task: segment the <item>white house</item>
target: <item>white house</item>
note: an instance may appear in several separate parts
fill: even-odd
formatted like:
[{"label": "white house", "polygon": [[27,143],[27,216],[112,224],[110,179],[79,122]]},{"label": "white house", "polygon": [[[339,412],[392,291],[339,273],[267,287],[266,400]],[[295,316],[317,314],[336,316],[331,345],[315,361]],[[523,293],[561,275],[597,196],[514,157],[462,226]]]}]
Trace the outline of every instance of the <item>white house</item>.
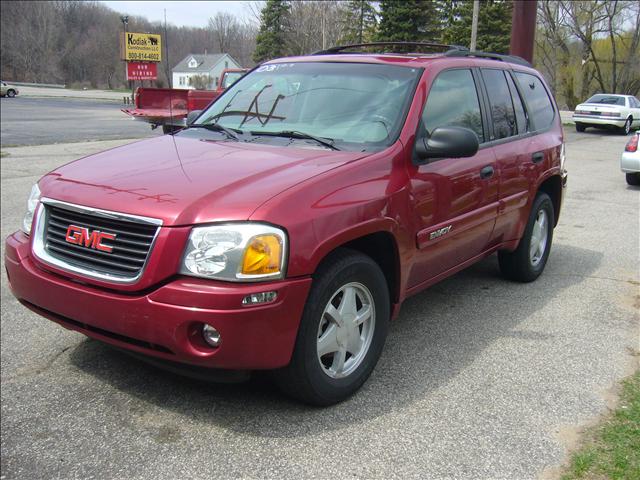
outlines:
[{"label": "white house", "polygon": [[194,87],[190,85],[190,79],[195,76],[200,76],[205,75],[211,78],[209,89],[213,89],[217,87],[219,79],[223,70],[229,68],[241,68],[240,64],[229,55],[220,53],[222,54],[190,54],[177,64],[172,70],[172,81],[173,88],[184,89],[193,89]]}]

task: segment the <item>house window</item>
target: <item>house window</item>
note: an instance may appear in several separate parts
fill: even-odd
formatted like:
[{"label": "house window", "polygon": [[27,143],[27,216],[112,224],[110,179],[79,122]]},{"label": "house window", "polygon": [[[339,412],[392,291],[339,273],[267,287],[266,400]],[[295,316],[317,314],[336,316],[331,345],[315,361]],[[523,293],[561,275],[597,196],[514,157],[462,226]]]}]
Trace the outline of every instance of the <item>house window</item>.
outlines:
[{"label": "house window", "polygon": [[179,84],[180,86],[184,86],[185,84],[186,77],[184,76],[180,76],[179,79]]},{"label": "house window", "polygon": [[188,67],[191,68],[196,68],[198,66],[198,62],[193,58],[192,57],[188,64]]}]

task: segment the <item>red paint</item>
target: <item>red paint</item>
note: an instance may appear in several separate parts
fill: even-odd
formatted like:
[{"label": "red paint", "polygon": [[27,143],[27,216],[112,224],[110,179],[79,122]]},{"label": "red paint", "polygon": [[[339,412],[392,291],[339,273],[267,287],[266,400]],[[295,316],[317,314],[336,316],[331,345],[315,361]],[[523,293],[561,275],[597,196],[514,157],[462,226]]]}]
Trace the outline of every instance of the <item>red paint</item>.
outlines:
[{"label": "red paint", "polygon": [[81,227],[74,225],[69,225],[66,234],[66,242],[95,249],[106,252],[111,253],[113,249],[113,247],[102,243],[103,240],[114,240],[117,234],[102,232],[98,230],[94,230],[89,233],[89,229],[85,227]]},{"label": "red paint", "polygon": [[[459,67],[507,68],[536,74],[527,67],[478,58],[337,55],[295,58],[286,60],[389,63],[425,68],[398,140],[383,151],[369,153],[271,146],[237,142],[218,142],[166,136],[141,141],[81,159],[54,170],[38,182],[44,197],[111,211],[157,218],[163,222],[141,279],[132,285],[117,285],[78,276],[41,263],[32,256],[29,238],[19,232],[7,238],[6,263],[13,293],[53,320],[107,342],[163,358],[220,368],[276,368],[289,361],[314,270],[332,250],[369,234],[383,234],[392,240],[396,263],[393,268],[398,279],[393,308],[395,315],[405,298],[502,248],[516,249],[526,223],[533,198],[543,182],[554,177],[563,185],[566,178],[560,168],[560,151],[563,135],[558,113],[549,130],[512,141],[485,145],[471,158],[438,160],[419,166],[412,164],[413,145],[420,116],[433,79],[443,69]],[[177,274],[192,225],[245,220],[268,222],[286,229],[289,242],[287,279],[275,282],[239,284],[184,277]],[[223,341],[218,349],[208,349],[189,338],[194,323],[209,323],[221,332]],[[247,294],[277,290],[278,301],[263,307],[242,307],[241,300]],[[171,354],[104,335],[102,330],[168,349]],[[496,173],[488,179],[480,179],[480,170],[490,164]],[[452,225],[444,236],[429,240],[431,232]],[[532,163],[531,153],[544,151],[543,161]]]},{"label": "red paint", "polygon": [[129,61],[127,64],[127,80],[157,80],[157,63],[149,62],[133,62]]}]

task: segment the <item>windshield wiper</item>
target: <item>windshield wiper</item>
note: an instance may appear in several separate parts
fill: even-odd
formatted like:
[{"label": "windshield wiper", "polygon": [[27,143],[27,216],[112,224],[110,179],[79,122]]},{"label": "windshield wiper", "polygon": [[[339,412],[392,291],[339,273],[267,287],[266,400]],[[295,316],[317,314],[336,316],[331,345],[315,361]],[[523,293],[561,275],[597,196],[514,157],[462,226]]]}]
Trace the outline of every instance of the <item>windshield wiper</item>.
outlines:
[{"label": "windshield wiper", "polygon": [[333,150],[340,151],[341,149],[334,145],[335,140],[327,137],[323,138],[319,137],[299,131],[294,131],[286,130],[278,132],[260,131],[251,131],[250,134],[253,135],[260,135],[281,137],[285,137],[297,139],[305,139],[312,140]]},{"label": "windshield wiper", "polygon": [[202,128],[213,131],[217,132],[221,132],[227,135],[228,138],[236,140],[239,140],[238,135],[234,130],[228,128],[221,125],[217,123],[213,123],[209,124],[192,124],[187,128]]}]

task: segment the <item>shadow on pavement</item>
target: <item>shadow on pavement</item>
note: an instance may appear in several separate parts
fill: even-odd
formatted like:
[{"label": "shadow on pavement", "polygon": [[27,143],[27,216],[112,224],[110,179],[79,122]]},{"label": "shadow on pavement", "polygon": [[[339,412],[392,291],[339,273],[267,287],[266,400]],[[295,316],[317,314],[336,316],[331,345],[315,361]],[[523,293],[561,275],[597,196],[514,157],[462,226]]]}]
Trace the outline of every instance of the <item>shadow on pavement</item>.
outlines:
[{"label": "shadow on pavement", "polygon": [[500,277],[495,255],[407,300],[398,319],[392,323],[384,352],[372,376],[360,391],[349,400],[328,409],[313,408],[289,400],[273,386],[266,373],[261,373],[245,384],[230,385],[205,383],[180,377],[155,368],[93,340],[84,340],[70,354],[71,363],[84,372],[146,403],[186,418],[212,424],[243,434],[260,437],[299,437],[343,428],[381,416],[393,410],[409,406],[452,379],[475,360],[483,350],[500,338],[511,337],[539,343],[541,348],[554,341],[553,335],[527,330],[517,330],[520,324],[552,300],[562,295],[564,290],[582,281],[582,277],[593,273],[602,260],[603,254],[595,251],[555,243],[545,274],[536,282],[527,285],[509,282]]}]

